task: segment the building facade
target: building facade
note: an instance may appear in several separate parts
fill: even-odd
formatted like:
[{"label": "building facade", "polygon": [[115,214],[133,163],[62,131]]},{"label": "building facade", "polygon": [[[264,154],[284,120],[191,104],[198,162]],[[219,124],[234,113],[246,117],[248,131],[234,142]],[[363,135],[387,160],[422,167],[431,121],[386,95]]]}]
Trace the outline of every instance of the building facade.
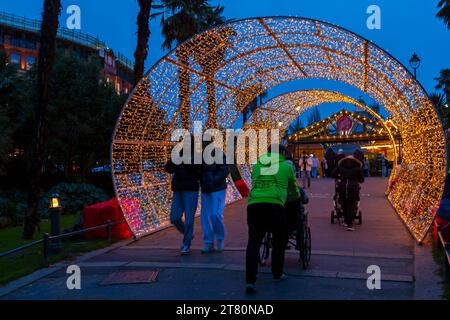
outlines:
[{"label": "building facade", "polygon": [[[73,52],[87,61],[93,57],[100,57],[102,61],[101,77],[102,75],[107,82],[113,84],[115,89],[118,94],[128,94],[132,88],[133,70],[133,63],[120,53],[115,54],[106,44],[97,38],[83,33],[79,31],[60,27],[57,36],[57,46],[58,52],[68,53]],[[22,17],[0,11],[0,51],[4,50],[7,55],[9,63],[18,65],[21,71],[25,71],[30,69],[37,61],[39,48],[40,30],[41,21]]]}]

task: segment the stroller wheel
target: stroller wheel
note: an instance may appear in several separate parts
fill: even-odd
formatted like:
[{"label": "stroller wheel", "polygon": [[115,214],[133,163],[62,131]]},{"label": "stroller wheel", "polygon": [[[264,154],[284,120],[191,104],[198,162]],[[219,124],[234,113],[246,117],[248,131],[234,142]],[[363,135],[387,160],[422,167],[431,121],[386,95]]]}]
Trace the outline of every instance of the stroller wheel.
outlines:
[{"label": "stroller wheel", "polygon": [[331,224],[334,224],[335,222],[335,212],[333,209],[331,212],[331,217],[330,221],[331,219]]}]

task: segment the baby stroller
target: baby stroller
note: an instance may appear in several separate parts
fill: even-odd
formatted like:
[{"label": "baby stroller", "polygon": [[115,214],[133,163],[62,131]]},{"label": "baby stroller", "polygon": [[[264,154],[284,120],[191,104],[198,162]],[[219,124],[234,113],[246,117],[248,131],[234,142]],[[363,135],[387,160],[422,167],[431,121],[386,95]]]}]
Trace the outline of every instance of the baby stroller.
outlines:
[{"label": "baby stroller", "polygon": [[[337,190],[339,179],[335,179],[335,190],[334,194],[333,199],[334,210],[331,211],[331,224],[334,224],[336,220],[339,222],[343,222],[344,216],[343,212],[339,198],[339,194]],[[358,221],[358,225],[362,225],[362,213],[360,209],[359,208],[359,200],[357,203],[357,212],[354,219]]]}]

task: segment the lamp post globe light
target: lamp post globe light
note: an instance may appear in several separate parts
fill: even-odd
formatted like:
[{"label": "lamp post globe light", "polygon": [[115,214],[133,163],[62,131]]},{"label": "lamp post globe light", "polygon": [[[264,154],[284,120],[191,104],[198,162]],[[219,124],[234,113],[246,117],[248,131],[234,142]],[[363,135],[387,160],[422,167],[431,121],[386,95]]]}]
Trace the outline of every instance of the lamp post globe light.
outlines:
[{"label": "lamp post globe light", "polygon": [[[61,205],[61,197],[57,194],[53,194],[50,199],[49,210],[50,208],[51,231],[51,236],[56,236],[60,235],[60,222],[62,206]],[[62,248],[61,243],[59,239],[51,240],[50,246],[52,253],[56,253],[60,252]]]},{"label": "lamp post globe light", "polygon": [[417,74],[417,70],[420,66],[421,60],[419,56],[414,52],[412,56],[409,61],[410,66],[414,69],[414,77],[416,80]]}]

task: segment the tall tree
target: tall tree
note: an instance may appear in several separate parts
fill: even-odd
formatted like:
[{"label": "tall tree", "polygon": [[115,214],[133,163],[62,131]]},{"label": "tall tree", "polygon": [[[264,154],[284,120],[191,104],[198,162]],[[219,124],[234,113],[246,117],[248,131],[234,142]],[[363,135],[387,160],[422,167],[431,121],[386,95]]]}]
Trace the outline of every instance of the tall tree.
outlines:
[{"label": "tall tree", "polygon": [[447,100],[447,102],[450,98],[450,69],[444,69],[440,71],[440,76],[434,79],[439,83],[436,85],[436,89],[442,89],[446,96]]},{"label": "tall tree", "polygon": [[[124,97],[116,94],[113,84],[109,84],[103,79],[99,82],[99,76],[101,68],[101,61],[93,56],[89,61],[85,61],[75,54],[65,55],[60,53],[55,62],[53,74],[53,98],[49,109],[48,118],[52,124],[49,128],[49,136],[47,146],[47,153],[52,163],[64,166],[66,179],[75,175],[79,178],[85,178],[90,169],[96,166],[96,163],[103,164],[109,163],[109,157],[110,139],[119,111],[124,101]],[[72,169],[72,164],[76,165],[76,173]]]},{"label": "tall tree", "polygon": [[436,15],[437,17],[443,21],[446,25],[449,30],[450,28],[450,0],[440,0],[438,4],[438,8],[440,8],[440,9]]},{"label": "tall tree", "polygon": [[9,63],[5,51],[0,51],[0,126],[1,130],[0,141],[0,176],[7,176],[6,168],[10,161],[10,154],[13,149],[18,147],[15,140],[15,136],[21,128],[19,118],[24,109],[23,101],[27,98],[23,91],[25,87],[25,82],[22,76],[18,74],[18,66]]},{"label": "tall tree", "polygon": [[164,37],[164,41],[162,45],[162,49],[171,49],[173,45],[179,46],[175,52],[180,64],[178,75],[180,105],[182,128],[189,128],[190,98],[190,74],[188,69],[190,57],[193,53],[195,46],[191,43],[180,46],[179,45],[188,39],[199,33],[203,32],[211,27],[211,13],[215,11],[220,15],[223,10],[220,6],[214,8],[210,5],[208,0],[160,0],[161,4],[164,10],[161,21],[162,33]]},{"label": "tall tree", "polygon": [[441,118],[444,129],[446,129],[450,128],[450,109],[447,103],[446,104],[446,99],[444,95],[441,93],[433,93],[429,95],[432,102],[433,102]]},{"label": "tall tree", "polygon": [[319,107],[314,107],[314,109],[309,113],[308,118],[308,126],[309,126],[315,123],[320,121],[321,120],[321,116],[319,111],[318,108]]},{"label": "tall tree", "polygon": [[286,131],[289,135],[293,134],[302,129],[303,129],[303,125],[301,120],[299,116],[298,118],[291,123],[289,127]]},{"label": "tall tree", "polygon": [[134,85],[136,85],[142,78],[144,74],[144,69],[145,61],[147,57],[148,53],[148,45],[150,34],[149,21],[150,17],[150,13],[152,5],[152,0],[137,0],[139,5],[139,11],[136,22],[137,26],[137,43],[136,48],[134,54],[135,61],[134,66]]},{"label": "tall tree", "polygon": [[[228,46],[224,44],[231,35],[235,34],[234,30],[227,27],[223,27],[217,32],[209,32],[198,38],[200,46],[197,46],[197,49],[194,54],[196,60],[201,67],[203,73],[207,75],[206,84],[206,95],[208,107],[208,122],[207,127],[213,128],[217,128],[217,121],[215,112],[216,106],[215,84],[212,79],[221,63],[223,62]],[[216,19],[211,22],[212,25],[216,24],[220,24],[224,22],[224,19],[219,15]]]},{"label": "tall tree", "polygon": [[51,88],[50,83],[52,71],[56,55],[56,40],[59,21],[58,21],[61,9],[61,0],[44,0],[41,29],[40,32],[40,46],[38,58],[37,75],[37,88],[38,96],[36,109],[35,132],[33,140],[29,151],[30,161],[30,182],[27,203],[28,205],[27,214],[24,225],[23,236],[26,239],[31,239],[34,234],[39,218],[37,208],[40,192],[41,180],[45,162],[45,149],[47,138],[47,114]]}]

